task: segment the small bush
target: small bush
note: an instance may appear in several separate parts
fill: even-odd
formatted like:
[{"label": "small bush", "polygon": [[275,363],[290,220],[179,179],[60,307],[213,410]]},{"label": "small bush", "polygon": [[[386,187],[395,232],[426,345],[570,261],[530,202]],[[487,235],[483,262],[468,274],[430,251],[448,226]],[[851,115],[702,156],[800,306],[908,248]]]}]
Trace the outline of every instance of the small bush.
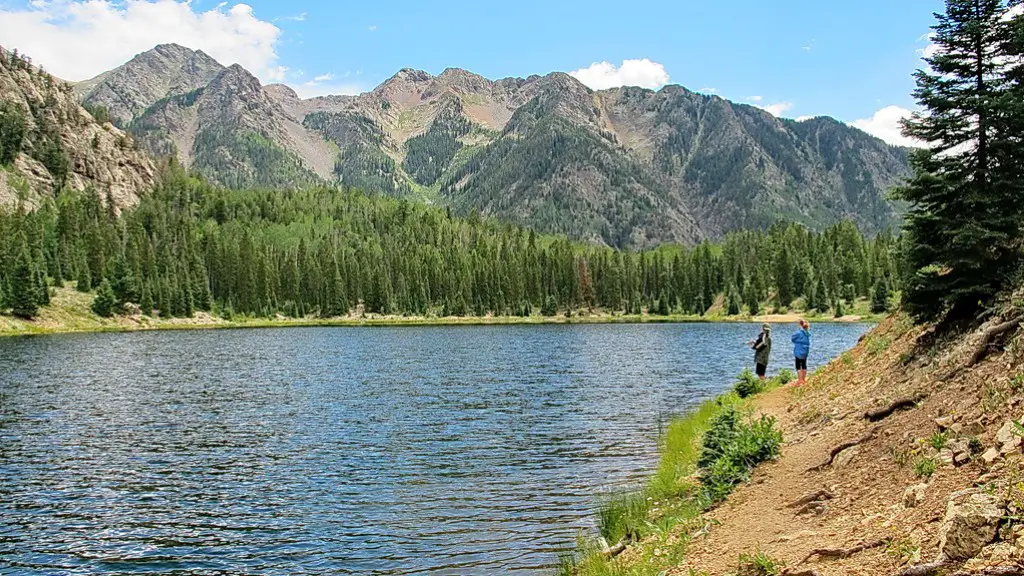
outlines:
[{"label": "small bush", "polygon": [[946,447],[949,437],[948,432],[936,432],[930,436],[927,440],[928,444],[932,446],[935,450],[939,451]]},{"label": "small bush", "polygon": [[752,555],[746,554],[740,554],[737,576],[776,576],[780,575],[785,567],[784,563],[770,557],[762,552],[759,551]]},{"label": "small bush", "polygon": [[738,380],[734,388],[737,394],[741,398],[746,398],[761,393],[765,387],[764,383],[748,369],[744,369],[742,373],[739,375]]},{"label": "small bush", "polygon": [[1015,392],[1020,392],[1024,387],[1024,373],[1019,374],[1012,379],[1010,383],[1010,388]]},{"label": "small bush", "polygon": [[984,445],[981,441],[977,436],[972,436],[969,440],[968,445],[968,449],[971,455],[976,455],[981,454],[984,450]]},{"label": "small bush", "polygon": [[935,472],[937,468],[937,464],[935,460],[927,457],[921,457],[915,462],[914,469],[915,475],[919,478],[930,478]]},{"label": "small bush", "polygon": [[784,386],[796,379],[796,374],[792,370],[788,369],[783,369],[778,373],[774,379],[776,383],[780,386]]},{"label": "small bush", "polygon": [[775,426],[776,420],[766,415],[745,423],[734,407],[729,406],[716,416],[704,436],[701,455],[698,461],[703,494],[709,504],[720,502],[729,494],[736,485],[747,480],[754,466],[778,455],[782,439],[781,433]]}]

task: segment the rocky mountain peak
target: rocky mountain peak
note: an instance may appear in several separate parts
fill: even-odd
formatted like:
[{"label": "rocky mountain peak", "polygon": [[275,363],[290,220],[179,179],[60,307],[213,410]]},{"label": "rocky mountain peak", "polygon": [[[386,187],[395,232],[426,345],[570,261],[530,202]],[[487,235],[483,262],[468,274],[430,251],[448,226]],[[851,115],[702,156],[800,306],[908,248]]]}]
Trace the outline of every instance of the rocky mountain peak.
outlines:
[{"label": "rocky mountain peak", "polygon": [[223,66],[205,53],[174,44],[161,44],[152,49],[137,55],[122,66],[76,85],[75,90],[82,98],[85,105],[105,108],[117,124],[125,126],[156,102],[171,95],[187,93],[203,87],[224,70]]}]

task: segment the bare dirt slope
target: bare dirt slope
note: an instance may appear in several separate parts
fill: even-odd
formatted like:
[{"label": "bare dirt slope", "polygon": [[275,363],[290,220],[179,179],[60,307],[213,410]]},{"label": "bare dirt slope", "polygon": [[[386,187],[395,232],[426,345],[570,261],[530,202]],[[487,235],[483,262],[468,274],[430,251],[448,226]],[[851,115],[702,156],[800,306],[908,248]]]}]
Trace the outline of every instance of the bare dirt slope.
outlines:
[{"label": "bare dirt slope", "polygon": [[[781,458],[758,469],[750,483],[739,488],[726,504],[707,515],[690,546],[685,563],[670,574],[723,574],[736,572],[739,554],[761,552],[784,562],[789,574],[848,575],[899,574],[905,567],[954,556],[946,570],[983,574],[986,566],[1017,566],[1021,550],[1015,546],[1014,515],[1022,493],[1017,487],[1020,439],[1007,421],[1023,417],[1024,405],[1024,330],[1010,330],[995,340],[980,363],[968,367],[982,337],[980,329],[942,343],[923,345],[931,334],[901,318],[887,320],[854,349],[813,376],[804,389],[779,389],[758,399],[759,410],[778,417],[787,441]],[[998,507],[997,520],[987,523],[972,516],[967,536],[991,545],[962,567],[973,544],[967,543],[968,552],[956,551],[956,511],[946,514],[951,495],[959,491],[979,488],[953,498],[994,498]],[[868,421],[864,413],[903,398],[924,399],[877,422]],[[814,554],[815,549],[849,549],[861,544],[879,544],[841,559]],[[822,466],[836,447],[860,440],[857,446],[840,453],[830,465]],[[819,493],[816,503],[789,506],[805,495]],[[932,477],[918,477],[931,463],[937,464]],[[992,320],[981,329],[1000,324],[1005,318]],[[939,544],[944,532],[949,543]]]}]

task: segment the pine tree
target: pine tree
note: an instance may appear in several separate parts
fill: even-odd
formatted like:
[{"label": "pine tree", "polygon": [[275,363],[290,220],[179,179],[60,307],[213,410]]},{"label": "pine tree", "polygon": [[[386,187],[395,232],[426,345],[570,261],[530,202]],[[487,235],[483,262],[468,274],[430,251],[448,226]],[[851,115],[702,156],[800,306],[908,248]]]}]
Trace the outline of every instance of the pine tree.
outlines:
[{"label": "pine tree", "polygon": [[775,275],[777,295],[777,302],[780,306],[787,307],[792,303],[793,297],[793,261],[791,253],[788,246],[784,245],[779,251],[777,257]]},{"label": "pine tree", "polygon": [[888,283],[884,277],[880,277],[875,283],[872,293],[871,310],[874,313],[883,313],[887,311],[890,292]]},{"label": "pine tree", "polygon": [[923,111],[904,123],[905,133],[928,144],[928,149],[911,154],[912,178],[897,194],[912,205],[904,226],[909,240],[908,258],[914,275],[905,282],[903,297],[906,310],[919,320],[933,320],[945,314],[951,319],[969,318],[998,292],[1017,265],[1020,253],[1013,244],[1019,236],[1019,211],[1006,208],[1020,205],[1021,190],[997,185],[999,173],[995,169],[999,150],[1007,146],[998,130],[999,105],[1005,93],[1005,79],[1000,75],[1004,8],[1001,0],[947,0],[945,14],[939,14],[933,37],[938,52],[926,59],[930,69],[915,73],[917,88],[914,94]]},{"label": "pine tree", "polygon": [[741,313],[741,308],[740,299],[735,288],[730,288],[728,297],[727,314],[730,316],[734,316]]},{"label": "pine tree", "polygon": [[751,316],[760,314],[760,298],[756,287],[753,281],[748,281],[745,297],[745,303]]},{"label": "pine tree", "polygon": [[154,301],[151,288],[149,283],[145,283],[144,282],[140,299],[140,304],[141,312],[145,315],[152,315],[154,307]]},{"label": "pine tree", "polygon": [[39,302],[39,295],[35,272],[33,268],[33,262],[24,244],[18,257],[10,279],[10,296],[12,312],[17,317],[28,319],[34,318],[38,314]]},{"label": "pine tree", "polygon": [[105,278],[100,284],[95,298],[92,304],[92,311],[99,316],[108,318],[114,315],[117,304],[117,299],[109,281]]}]

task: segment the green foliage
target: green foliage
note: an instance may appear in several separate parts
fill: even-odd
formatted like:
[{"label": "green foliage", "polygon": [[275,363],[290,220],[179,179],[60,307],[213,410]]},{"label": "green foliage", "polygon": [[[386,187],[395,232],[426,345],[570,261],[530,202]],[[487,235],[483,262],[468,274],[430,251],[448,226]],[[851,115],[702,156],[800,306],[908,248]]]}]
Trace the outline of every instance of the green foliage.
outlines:
[{"label": "green foliage", "polygon": [[736,576],[779,576],[785,568],[785,564],[772,558],[761,551],[758,551],[753,554],[741,554],[739,558],[738,567]]},{"label": "green foliage", "polygon": [[458,139],[471,131],[472,125],[462,114],[461,100],[454,100],[451,105],[440,113],[426,132],[407,141],[407,153],[402,165],[405,170],[417,183],[427,186],[433,185],[441,176],[442,172],[448,167],[462,146]]},{"label": "green foliage", "polygon": [[40,296],[36,276],[35,264],[31,258],[28,249],[23,245],[10,277],[10,301],[13,315],[30,320],[37,315],[40,302]]},{"label": "green foliage", "polygon": [[95,298],[91,307],[93,312],[99,316],[106,318],[113,317],[117,306],[117,299],[109,281],[105,278],[100,284]]},{"label": "green foliage", "polygon": [[936,432],[927,439],[928,444],[934,448],[937,451],[941,450],[946,447],[949,439],[949,434],[946,432]]},{"label": "green foliage", "polygon": [[872,313],[884,313],[888,311],[890,294],[888,282],[884,278],[880,278],[876,281],[872,292],[871,309]]},{"label": "green foliage", "polygon": [[113,121],[109,111],[105,106],[93,104],[87,102],[83,102],[82,107],[93,116],[93,117],[98,124],[113,123]]},{"label": "green foliage", "polygon": [[929,478],[934,474],[937,469],[937,463],[934,459],[922,456],[915,461],[914,470],[915,475],[919,478]]},{"label": "green foliage", "polygon": [[728,407],[712,420],[710,428],[705,434],[699,463],[703,497],[710,503],[720,502],[732,491],[736,484],[747,480],[755,465],[778,456],[782,440],[781,433],[775,426],[775,418],[765,416],[745,422],[733,407]]},{"label": "green foliage", "polygon": [[0,103],[0,166],[10,166],[21,151],[26,134],[26,123],[24,111],[14,102],[6,100]]},{"label": "green foliage", "polygon": [[903,284],[903,307],[919,321],[972,319],[1005,286],[1020,263],[1021,222],[1024,216],[1021,188],[1024,182],[1020,168],[1024,153],[1019,137],[1024,115],[1020,102],[1020,43],[1004,40],[1019,28],[1019,22],[1004,19],[1005,7],[1003,0],[948,0],[931,37],[939,49],[927,59],[928,66],[916,73],[917,88],[914,95],[924,112],[905,123],[905,133],[930,145],[910,156],[914,175],[898,192],[898,197],[912,204],[906,220],[907,260],[911,272]]},{"label": "green foliage", "polygon": [[223,129],[203,130],[197,135],[193,150],[194,156],[192,167],[211,180],[236,189],[257,187],[264,188],[291,189],[319,184],[321,180],[302,164],[300,159],[271,140],[255,132],[238,133]]},{"label": "green foliage", "polygon": [[761,393],[765,387],[765,383],[763,382],[748,369],[744,369],[738,378],[738,380],[734,387],[734,390],[740,398],[746,398]]}]

